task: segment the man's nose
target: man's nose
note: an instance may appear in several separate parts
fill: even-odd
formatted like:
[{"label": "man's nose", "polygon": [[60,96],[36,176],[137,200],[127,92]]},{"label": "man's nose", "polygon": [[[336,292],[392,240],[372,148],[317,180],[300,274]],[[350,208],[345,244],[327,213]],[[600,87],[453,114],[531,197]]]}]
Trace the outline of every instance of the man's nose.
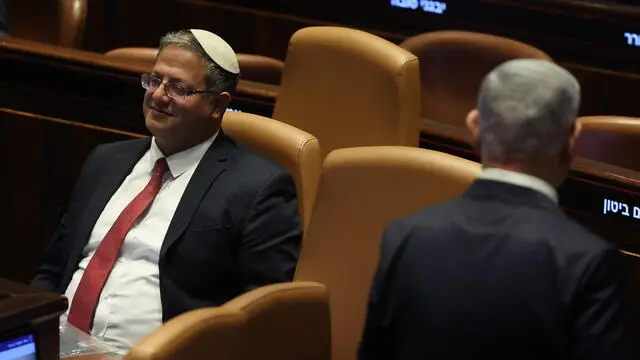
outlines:
[{"label": "man's nose", "polygon": [[169,101],[170,99],[166,92],[166,81],[162,81],[155,90],[154,89],[152,94],[151,94],[153,99],[157,101],[159,100],[164,101]]}]

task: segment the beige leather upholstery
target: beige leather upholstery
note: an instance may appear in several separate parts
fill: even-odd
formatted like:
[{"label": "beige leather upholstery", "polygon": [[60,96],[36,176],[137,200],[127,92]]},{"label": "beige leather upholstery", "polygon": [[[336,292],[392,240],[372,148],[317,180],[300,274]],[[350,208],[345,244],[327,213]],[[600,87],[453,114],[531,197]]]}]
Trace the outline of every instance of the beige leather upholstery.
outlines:
[{"label": "beige leather upholstery", "polygon": [[123,359],[128,360],[175,360],[198,359],[235,360],[297,360],[301,359],[322,360],[330,360],[330,324],[327,289],[322,285],[308,282],[296,282],[265,286],[245,294],[217,308],[207,308],[188,312],[171,320],[137,343]]},{"label": "beige leather upholstery", "polygon": [[59,45],[68,47],[81,48],[84,33],[86,17],[87,17],[88,0],[60,0],[60,22]]},{"label": "beige leather upholstery", "polygon": [[579,137],[576,144],[576,155],[585,158],[637,171],[640,171],[640,161],[638,161],[638,154],[640,154],[640,118],[636,118],[619,116],[589,116],[578,119],[582,124],[582,132]]},{"label": "beige leather upholstery", "polygon": [[[265,56],[253,54],[238,53],[237,57],[240,69],[242,79],[252,81],[276,85],[280,84],[280,80],[284,69],[284,62],[277,59]],[[134,47],[127,47],[110,50],[104,54],[108,56],[147,62],[153,64],[157,53],[157,48]]]},{"label": "beige leather upholstery", "polygon": [[81,48],[87,14],[88,0],[17,0],[8,2],[8,12],[11,36],[69,47]]},{"label": "beige leather upholstery", "polygon": [[422,117],[427,119],[452,125],[463,126],[467,113],[476,106],[477,95],[482,79],[495,67],[505,61],[517,58],[532,58],[552,60],[547,54],[538,49],[526,44],[506,38],[486,34],[462,31],[437,31],[418,35],[407,39],[399,45],[417,55],[420,62],[420,67],[422,90]]},{"label": "beige leather upholstery", "polygon": [[124,59],[128,59],[142,62],[146,62],[150,64],[154,64],[157,53],[157,48],[145,47],[125,47],[111,50],[105,53],[105,55]]},{"label": "beige leather upholstery", "polygon": [[419,148],[382,146],[339,149],[330,153],[325,161],[313,213],[304,240],[296,275],[296,281],[316,281],[327,285],[331,299],[333,360],[348,360],[355,359],[357,347],[361,337],[371,281],[378,261],[381,236],[386,225],[390,220],[416,211],[428,205],[454,198],[463,192],[480,173],[480,165],[448,154]]},{"label": "beige leather upholstery", "polygon": [[241,78],[246,80],[270,84],[275,85],[279,85],[284,71],[284,61],[270,57],[255,54],[239,53],[237,55],[238,62],[241,70]]},{"label": "beige leather upholstery", "polygon": [[257,115],[247,113],[226,111],[223,121],[223,130],[235,140],[289,170],[294,176],[296,182],[300,212],[303,227],[305,229],[310,217],[319,179],[321,166],[321,153],[319,141],[312,135],[287,124]]},{"label": "beige leather upholstery", "polygon": [[321,141],[325,154],[335,148],[377,145],[398,145],[417,146],[419,141],[419,120],[420,104],[419,65],[416,57],[394,44],[372,34],[353,29],[334,27],[309,27],[297,31],[291,38],[285,64],[285,70],[272,118],[288,123],[313,134]]}]

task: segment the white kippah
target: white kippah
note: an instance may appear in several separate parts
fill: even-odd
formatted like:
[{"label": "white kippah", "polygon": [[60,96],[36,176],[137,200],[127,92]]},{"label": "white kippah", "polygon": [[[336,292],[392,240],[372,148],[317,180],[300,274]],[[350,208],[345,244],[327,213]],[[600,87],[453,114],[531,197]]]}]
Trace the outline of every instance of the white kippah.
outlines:
[{"label": "white kippah", "polygon": [[229,44],[220,37],[208,31],[199,29],[190,29],[190,31],[205,51],[211,60],[228,72],[235,74],[239,74],[239,67],[236,54]]}]

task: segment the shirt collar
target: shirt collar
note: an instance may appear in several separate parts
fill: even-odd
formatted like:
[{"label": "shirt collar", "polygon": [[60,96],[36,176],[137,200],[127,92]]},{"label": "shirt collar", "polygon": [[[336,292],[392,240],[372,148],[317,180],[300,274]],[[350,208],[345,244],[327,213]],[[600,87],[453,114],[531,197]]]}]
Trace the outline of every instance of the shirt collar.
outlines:
[{"label": "shirt collar", "polygon": [[558,202],[558,197],[556,189],[546,181],[534,176],[522,173],[498,168],[484,168],[480,178],[481,179],[497,181],[506,183],[531,189],[544,194],[557,204]]},{"label": "shirt collar", "polygon": [[[216,138],[219,132],[216,132],[213,136],[203,142],[192,147],[167,157],[166,158],[170,175],[175,179],[185,172],[197,166],[207,150]],[[151,142],[149,162],[152,170],[155,166],[155,162],[160,158],[165,157],[161,150],[157,146],[155,137],[153,137]]]}]

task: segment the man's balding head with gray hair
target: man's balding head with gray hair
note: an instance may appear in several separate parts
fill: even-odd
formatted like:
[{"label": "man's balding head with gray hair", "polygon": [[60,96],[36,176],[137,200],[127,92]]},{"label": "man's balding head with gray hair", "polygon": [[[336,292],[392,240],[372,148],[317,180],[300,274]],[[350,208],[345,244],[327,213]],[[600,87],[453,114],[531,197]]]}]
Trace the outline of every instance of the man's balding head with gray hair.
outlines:
[{"label": "man's balding head with gray hair", "polygon": [[580,88],[576,79],[566,70],[554,63],[542,60],[519,59],[506,62],[496,68],[483,79],[478,98],[478,139],[480,143],[483,161],[506,163],[522,161],[542,155],[551,155],[559,153],[572,135],[580,101]]}]

